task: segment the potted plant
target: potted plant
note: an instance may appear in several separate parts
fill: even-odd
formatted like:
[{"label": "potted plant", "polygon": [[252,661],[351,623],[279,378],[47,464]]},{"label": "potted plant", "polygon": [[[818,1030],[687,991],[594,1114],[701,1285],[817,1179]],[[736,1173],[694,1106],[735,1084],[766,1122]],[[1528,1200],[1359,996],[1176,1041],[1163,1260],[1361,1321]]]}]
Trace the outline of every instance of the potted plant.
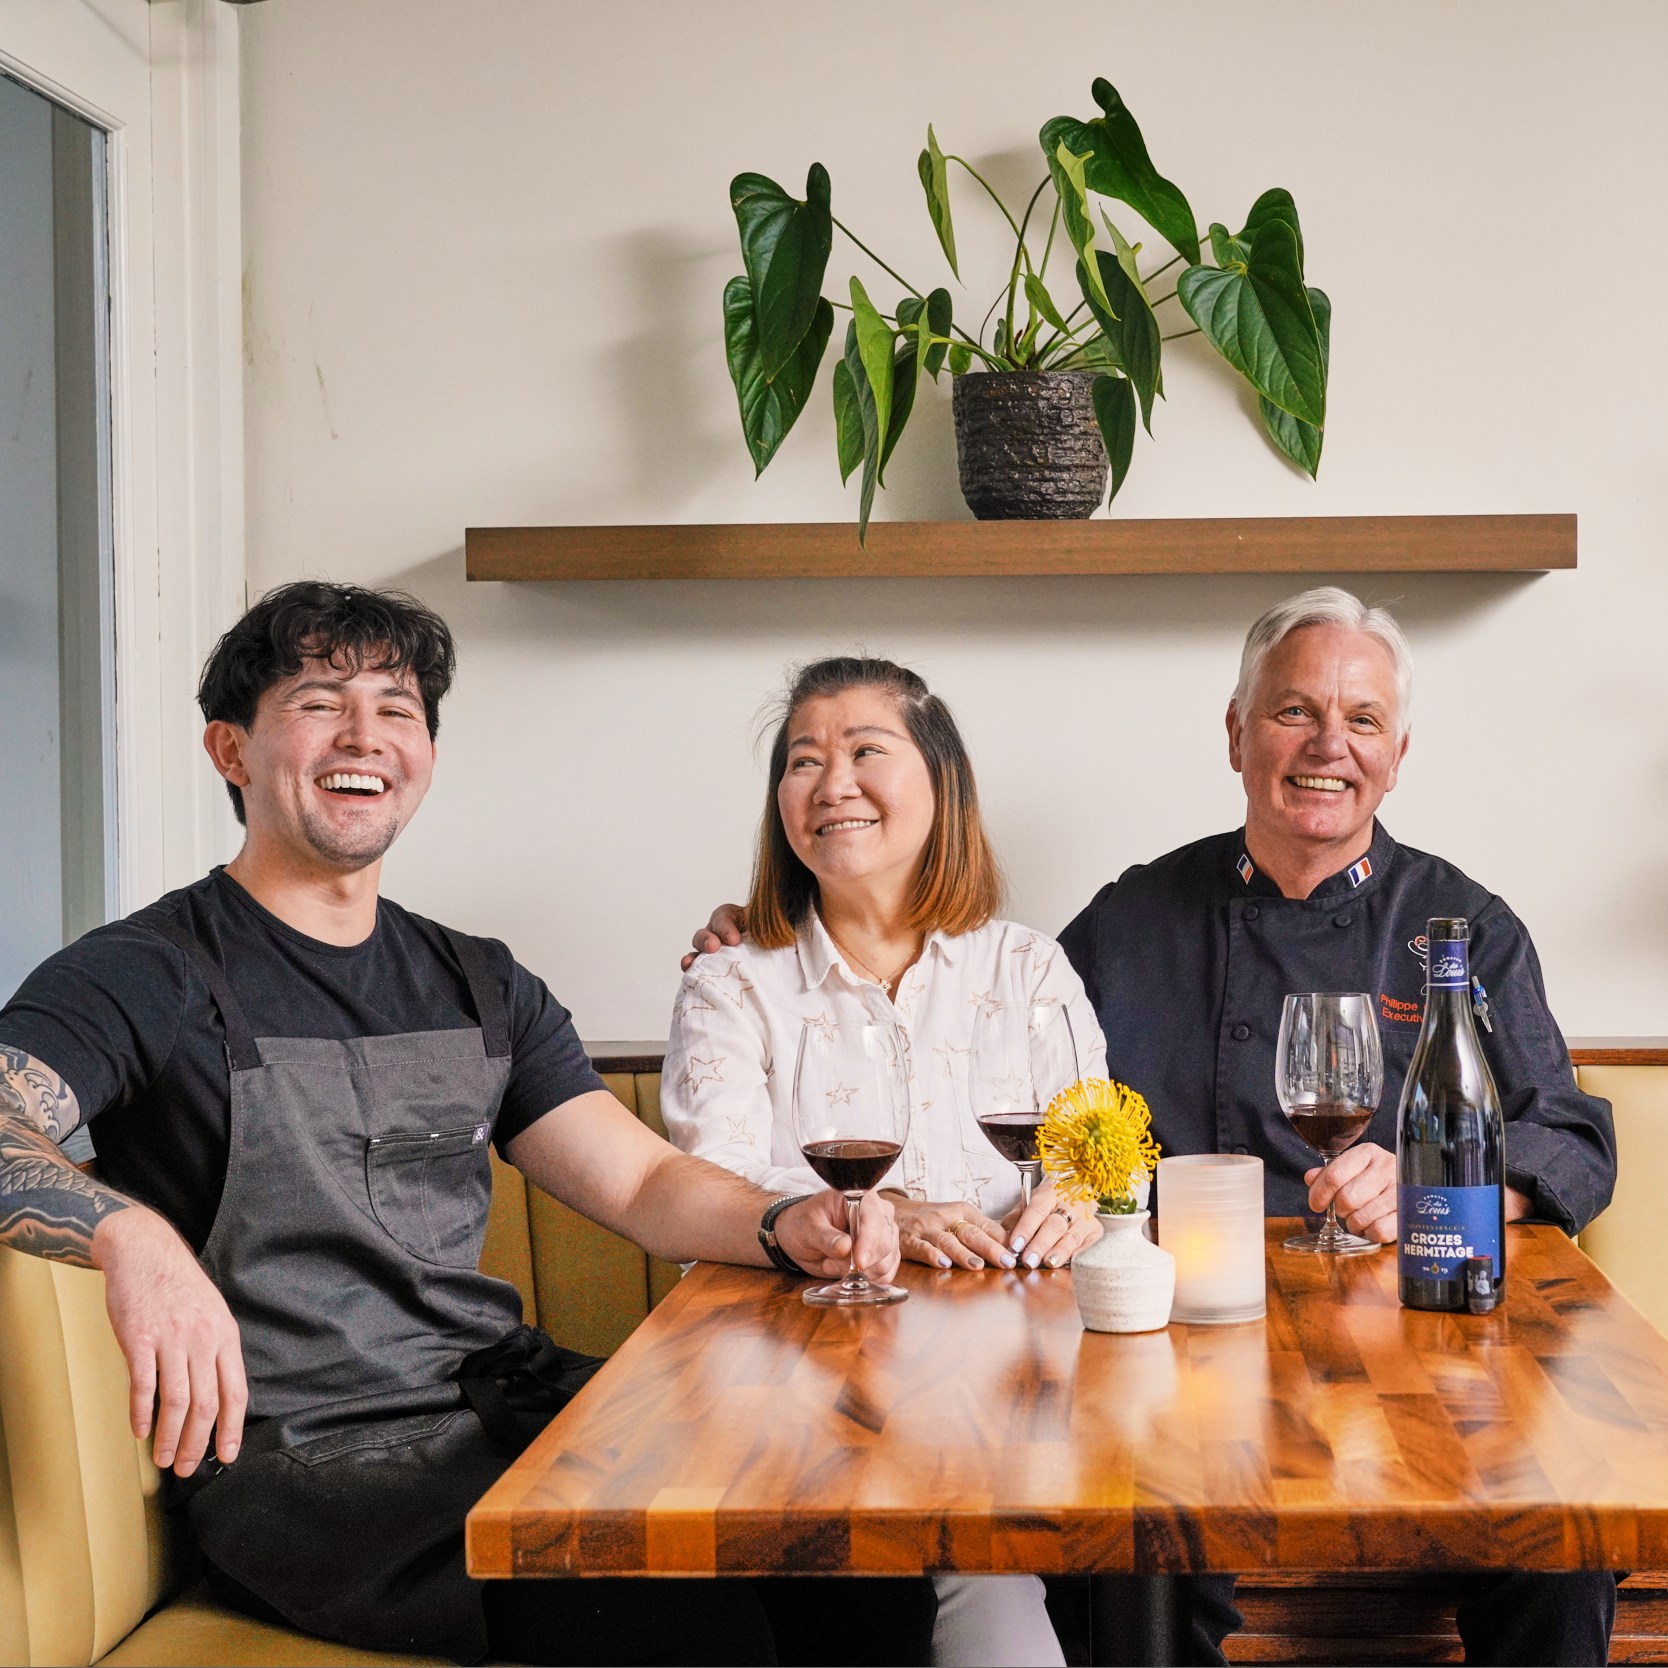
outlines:
[{"label": "potted plant", "polygon": [[1168,1323],[1175,1282],[1175,1258],[1145,1237],[1147,1188],[1161,1152],[1151,1135],[1150,1109],[1142,1096],[1119,1082],[1089,1077],[1069,1086],[1051,1100],[1038,1131],[1038,1155],[1062,1198],[1075,1203],[1095,1202],[1103,1236],[1076,1254],[1072,1261],[1074,1292],[1086,1329],[1128,1333],[1153,1330]]},{"label": "potted plant", "polygon": [[[1086,120],[1061,115],[1045,123],[1038,136],[1047,171],[1018,217],[970,162],[941,150],[930,125],[917,169],[944,258],[960,283],[950,188],[951,166],[963,171],[1008,221],[1015,248],[1004,282],[975,332],[964,327],[966,312],[943,286],[924,291],[897,272],[833,214],[828,171],[813,163],[802,200],[762,174],[740,173],[730,185],[745,272],[726,284],[723,301],[727,359],[756,473],[765,469],[808,401],[840,309],[850,313],[831,383],[842,481],[860,469],[859,535],[864,537],[877,487],[912,411],[920,375],[952,374],[964,493],[979,516],[1085,516],[1099,503],[1109,471],[1112,497],[1128,474],[1138,422],[1150,435],[1154,400],[1163,395],[1162,343],[1200,333],[1255,390],[1263,429],[1282,455],[1314,477],[1324,434],[1330,304],[1323,292],[1306,285],[1300,223],[1290,192],[1275,188],[1258,197],[1237,234],[1213,222],[1203,243],[1186,197],[1154,168],[1135,120],[1110,82],[1097,78],[1091,90],[1100,114]],[[888,313],[853,275],[845,300],[822,296],[836,229],[905,292]],[[1141,272],[1142,243],[1128,241],[1106,208],[1108,201],[1134,210],[1175,252],[1160,265]],[[1050,268],[1061,229],[1072,251],[1069,294]],[[1192,326],[1166,330],[1161,311],[1173,300]],[[1148,286],[1179,265],[1173,288],[1155,297]]]}]

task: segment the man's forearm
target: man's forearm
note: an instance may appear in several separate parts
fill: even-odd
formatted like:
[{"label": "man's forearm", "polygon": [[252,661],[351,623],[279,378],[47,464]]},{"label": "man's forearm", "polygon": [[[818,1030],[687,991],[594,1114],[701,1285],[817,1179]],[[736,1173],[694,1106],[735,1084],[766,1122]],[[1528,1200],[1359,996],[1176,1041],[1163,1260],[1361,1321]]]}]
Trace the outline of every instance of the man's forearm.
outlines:
[{"label": "man's forearm", "polygon": [[92,1240],[101,1219],[126,1208],[132,1202],[82,1173],[62,1152],[52,1138],[20,1117],[0,1114],[0,1245],[48,1259],[83,1267],[93,1267]]},{"label": "man's forearm", "polygon": [[766,1205],[781,1193],[769,1191],[708,1161],[679,1154],[653,1169],[644,1179],[633,1214],[640,1228],[640,1242],[651,1254],[671,1260],[693,1260],[765,1265],[768,1261],[757,1239],[759,1220]]}]

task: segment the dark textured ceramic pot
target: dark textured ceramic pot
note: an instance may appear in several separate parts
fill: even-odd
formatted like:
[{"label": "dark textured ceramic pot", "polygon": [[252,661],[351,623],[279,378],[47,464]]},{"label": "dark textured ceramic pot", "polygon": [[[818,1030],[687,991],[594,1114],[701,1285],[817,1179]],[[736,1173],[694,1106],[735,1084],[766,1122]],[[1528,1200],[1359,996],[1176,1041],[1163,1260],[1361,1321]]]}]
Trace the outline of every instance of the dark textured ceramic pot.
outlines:
[{"label": "dark textured ceramic pot", "polygon": [[1109,465],[1092,406],[1093,372],[1039,372],[971,372],[954,378],[953,403],[961,490],[970,509],[978,519],[1084,519],[1106,498]]}]

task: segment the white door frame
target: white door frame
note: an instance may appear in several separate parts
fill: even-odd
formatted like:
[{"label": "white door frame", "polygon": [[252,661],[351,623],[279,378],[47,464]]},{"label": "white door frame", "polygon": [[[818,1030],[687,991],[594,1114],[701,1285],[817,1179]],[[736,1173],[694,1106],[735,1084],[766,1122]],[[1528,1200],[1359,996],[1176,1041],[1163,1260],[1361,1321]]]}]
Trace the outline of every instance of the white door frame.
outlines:
[{"label": "white door frame", "polygon": [[112,495],[116,624],[116,815],[118,908],[125,913],[194,878],[229,852],[234,832],[223,791],[201,753],[194,693],[197,672],[214,639],[244,606],[241,306],[237,42],[236,10],[212,0],[0,0],[0,68],[107,131],[111,292]]}]

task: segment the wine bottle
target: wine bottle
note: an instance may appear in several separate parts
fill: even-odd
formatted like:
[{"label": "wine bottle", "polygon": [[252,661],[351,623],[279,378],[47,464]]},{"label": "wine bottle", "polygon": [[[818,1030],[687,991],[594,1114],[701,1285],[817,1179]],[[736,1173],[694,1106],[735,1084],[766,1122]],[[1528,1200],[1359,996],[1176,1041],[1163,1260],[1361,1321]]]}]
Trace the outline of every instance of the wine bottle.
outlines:
[{"label": "wine bottle", "polygon": [[1505,1284],[1504,1188],[1504,1128],[1498,1093],[1475,1029],[1468,955],[1469,927],[1465,919],[1437,918],[1428,923],[1426,1000],[1422,1028],[1399,1101],[1397,1137],[1400,1300],[1405,1307],[1435,1310],[1466,1309],[1466,1259],[1491,1257],[1495,1290],[1503,1300]]}]

